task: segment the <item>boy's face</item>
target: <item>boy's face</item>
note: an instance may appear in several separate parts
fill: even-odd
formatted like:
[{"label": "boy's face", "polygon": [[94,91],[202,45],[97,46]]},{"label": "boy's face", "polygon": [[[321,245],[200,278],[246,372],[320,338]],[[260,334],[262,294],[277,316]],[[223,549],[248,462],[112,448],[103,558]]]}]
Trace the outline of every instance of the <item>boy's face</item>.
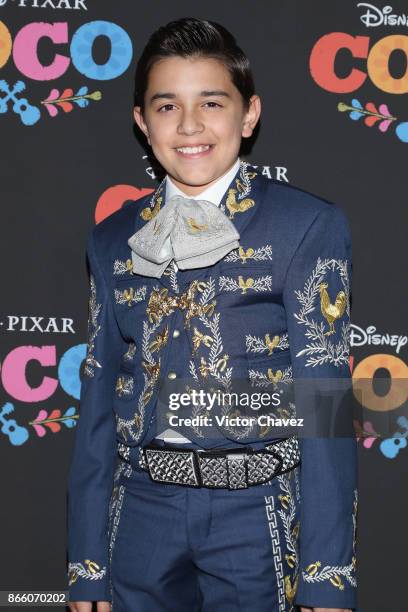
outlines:
[{"label": "boy's face", "polygon": [[134,107],[134,117],[137,124],[147,137],[155,156],[177,186],[188,195],[197,195],[229,170],[238,157],[242,137],[247,137],[251,135],[260,115],[260,96],[252,96],[248,111],[244,110],[242,96],[231,80],[229,72],[220,61],[210,58],[183,58],[178,56],[163,59],[154,64],[150,72],[148,86],[145,96],[145,109],[143,117],[138,106]]}]

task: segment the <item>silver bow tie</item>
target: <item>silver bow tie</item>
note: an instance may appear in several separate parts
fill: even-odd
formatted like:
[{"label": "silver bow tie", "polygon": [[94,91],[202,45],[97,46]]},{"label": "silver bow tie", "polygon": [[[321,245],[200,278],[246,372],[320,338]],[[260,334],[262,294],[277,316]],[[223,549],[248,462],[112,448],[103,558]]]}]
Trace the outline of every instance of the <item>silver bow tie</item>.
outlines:
[{"label": "silver bow tie", "polygon": [[238,247],[240,234],[233,224],[217,205],[209,201],[192,199],[178,195],[174,195],[168,200],[160,211],[140,229],[129,238],[128,243],[132,250],[133,271],[139,274],[159,278],[162,274],[173,258],[180,269],[199,268],[214,264],[233,249]]}]

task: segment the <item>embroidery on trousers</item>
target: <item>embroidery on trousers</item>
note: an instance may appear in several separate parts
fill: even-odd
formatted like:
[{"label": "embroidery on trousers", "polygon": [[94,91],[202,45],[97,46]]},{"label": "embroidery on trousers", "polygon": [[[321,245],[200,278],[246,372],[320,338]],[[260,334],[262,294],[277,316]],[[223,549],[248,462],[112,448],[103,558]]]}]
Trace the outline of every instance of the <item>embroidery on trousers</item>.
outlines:
[{"label": "embroidery on trousers", "polygon": [[[271,539],[277,583],[279,604],[279,612],[294,612],[294,599],[297,591],[299,574],[299,537],[300,525],[297,519],[300,500],[298,484],[298,467],[277,477],[281,492],[276,496],[265,496],[265,507]],[[280,533],[284,533],[282,539]],[[278,524],[280,520],[280,530]],[[279,504],[275,503],[279,500]]]},{"label": "embroidery on trousers", "polygon": [[128,478],[131,474],[132,470],[131,465],[119,459],[115,472],[113,481],[114,483],[110,500],[108,517],[109,525],[109,566],[110,570],[109,575],[111,597],[113,597],[112,576],[112,557],[120,519],[120,515],[125,494],[125,487],[119,484],[120,477],[122,473]]},{"label": "embroidery on trousers", "polygon": [[[304,284],[303,290],[295,290],[294,292],[301,306],[299,311],[293,314],[298,323],[306,327],[305,336],[309,340],[304,349],[299,351],[296,356],[308,356],[305,365],[313,367],[327,363],[331,363],[335,366],[348,365],[349,359],[349,338],[350,320],[349,280],[346,260],[330,259],[323,259],[319,257],[311,274]],[[334,303],[331,303],[328,291],[329,285],[324,279],[329,270],[338,272],[343,288],[337,294]],[[318,321],[308,316],[314,311],[318,305],[320,312],[325,321]],[[330,335],[336,334],[335,326],[339,327],[341,323],[341,328],[337,333],[338,343],[330,341]],[[347,319],[341,322],[342,317]]]},{"label": "embroidery on trousers", "polygon": [[90,278],[89,314],[88,319],[88,330],[87,351],[84,369],[84,374],[90,377],[94,377],[94,368],[101,368],[102,366],[95,358],[94,354],[95,346],[95,339],[101,327],[101,326],[98,322],[98,318],[102,307],[101,303],[97,303],[96,294],[96,283],[93,275],[91,273]]}]

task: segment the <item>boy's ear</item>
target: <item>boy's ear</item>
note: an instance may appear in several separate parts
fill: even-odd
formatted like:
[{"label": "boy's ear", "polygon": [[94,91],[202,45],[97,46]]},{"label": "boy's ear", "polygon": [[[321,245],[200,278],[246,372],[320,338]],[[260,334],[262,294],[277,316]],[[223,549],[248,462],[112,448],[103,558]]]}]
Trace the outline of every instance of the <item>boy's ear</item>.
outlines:
[{"label": "boy's ear", "polygon": [[140,106],[135,106],[133,110],[134,119],[138,126],[145,135],[148,141],[149,145],[151,144],[148,129],[143,117]]},{"label": "boy's ear", "polygon": [[249,107],[243,118],[242,133],[242,137],[250,137],[259,119],[261,111],[261,101],[258,95],[254,94],[250,99],[249,103]]}]

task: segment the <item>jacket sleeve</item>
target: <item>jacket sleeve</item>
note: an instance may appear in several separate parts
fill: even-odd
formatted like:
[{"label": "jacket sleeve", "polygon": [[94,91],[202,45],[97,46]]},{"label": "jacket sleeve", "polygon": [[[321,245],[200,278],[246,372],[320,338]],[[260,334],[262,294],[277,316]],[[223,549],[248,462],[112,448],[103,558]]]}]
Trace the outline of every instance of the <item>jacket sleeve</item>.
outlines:
[{"label": "jacket sleeve", "polygon": [[[296,413],[304,419],[304,431],[298,430],[301,453],[300,480],[301,499],[299,553],[299,572],[295,604],[309,607],[356,608],[356,568],[357,450],[351,415],[352,400],[349,355],[350,301],[352,271],[350,230],[346,216],[337,205],[331,204],[319,212],[305,233],[293,256],[288,269],[283,292],[293,373]],[[345,434],[338,422],[346,423]]]},{"label": "jacket sleeve", "polygon": [[68,479],[68,586],[70,601],[111,601],[108,550],[109,501],[112,490],[117,450],[116,441],[116,426],[112,404],[115,383],[123,342],[114,314],[112,300],[96,254],[93,228],[87,237],[87,255],[90,273],[87,351],[81,383],[79,417],[76,430]]}]

